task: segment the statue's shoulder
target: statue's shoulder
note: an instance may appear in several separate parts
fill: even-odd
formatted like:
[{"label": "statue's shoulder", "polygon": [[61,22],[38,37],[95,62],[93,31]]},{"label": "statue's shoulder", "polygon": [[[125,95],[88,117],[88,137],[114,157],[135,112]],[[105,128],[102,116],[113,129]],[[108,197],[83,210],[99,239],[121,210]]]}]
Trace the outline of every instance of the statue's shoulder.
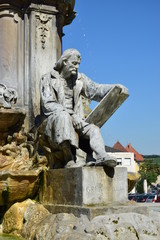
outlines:
[{"label": "statue's shoulder", "polygon": [[53,70],[53,71],[47,73],[43,75],[42,74],[41,81],[43,82],[47,82],[45,81],[49,82],[55,80],[53,81],[59,80],[59,73],[58,72]]},{"label": "statue's shoulder", "polygon": [[89,86],[92,82],[92,80],[87,76],[83,73],[78,73],[78,80],[82,81],[84,85],[88,85],[89,83]]},{"label": "statue's shoulder", "polygon": [[83,82],[84,82],[89,78],[83,73],[78,73],[78,80],[79,80]]},{"label": "statue's shoulder", "polygon": [[50,73],[50,78],[59,80],[60,78],[59,72],[58,72],[54,70],[53,69]]},{"label": "statue's shoulder", "polygon": [[41,80],[42,82],[48,79],[50,79],[51,75],[51,73],[49,72],[44,74],[43,74],[41,78]]}]

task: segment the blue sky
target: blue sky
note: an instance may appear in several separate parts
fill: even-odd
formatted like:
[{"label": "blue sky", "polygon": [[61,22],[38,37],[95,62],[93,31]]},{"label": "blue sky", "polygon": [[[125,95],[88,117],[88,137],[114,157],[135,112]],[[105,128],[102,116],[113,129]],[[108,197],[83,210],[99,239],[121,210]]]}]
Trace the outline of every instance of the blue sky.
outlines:
[{"label": "blue sky", "polygon": [[99,1],[87,0],[76,0],[75,9],[77,15],[74,21],[63,29],[65,35],[63,38],[63,50],[70,48],[77,48],[81,53],[82,59],[79,71],[84,73],[94,81],[101,83],[120,83],[126,86],[129,90],[130,96],[109,120],[105,124],[101,129],[105,144],[112,147],[117,140],[125,147],[129,142],[140,154],[160,154],[160,0],[103,0]]}]

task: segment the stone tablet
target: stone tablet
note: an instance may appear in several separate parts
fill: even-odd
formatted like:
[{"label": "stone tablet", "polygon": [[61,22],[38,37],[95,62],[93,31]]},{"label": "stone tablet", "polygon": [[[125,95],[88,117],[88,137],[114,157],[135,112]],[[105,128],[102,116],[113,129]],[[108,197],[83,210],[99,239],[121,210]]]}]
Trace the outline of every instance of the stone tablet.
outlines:
[{"label": "stone tablet", "polygon": [[99,103],[95,108],[88,116],[85,121],[91,124],[94,124],[100,128],[103,126],[103,125],[112,115],[120,106],[128,97],[130,95],[125,93],[120,93],[120,88],[116,86],[114,88],[109,91],[106,95]]}]

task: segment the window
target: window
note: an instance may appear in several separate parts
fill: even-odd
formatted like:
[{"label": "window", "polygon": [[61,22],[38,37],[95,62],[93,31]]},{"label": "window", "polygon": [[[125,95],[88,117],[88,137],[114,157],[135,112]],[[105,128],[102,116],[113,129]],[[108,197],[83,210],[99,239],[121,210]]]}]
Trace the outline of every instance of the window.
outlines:
[{"label": "window", "polygon": [[117,158],[117,165],[122,165],[122,158]]},{"label": "window", "polygon": [[131,159],[129,158],[125,158],[123,162],[125,166],[130,166],[131,164]]}]

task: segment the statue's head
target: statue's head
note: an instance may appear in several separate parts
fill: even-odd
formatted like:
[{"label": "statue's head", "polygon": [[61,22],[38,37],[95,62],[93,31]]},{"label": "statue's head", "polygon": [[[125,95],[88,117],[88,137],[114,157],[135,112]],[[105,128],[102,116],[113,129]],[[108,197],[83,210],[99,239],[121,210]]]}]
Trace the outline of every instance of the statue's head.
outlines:
[{"label": "statue's head", "polygon": [[75,49],[68,49],[64,51],[64,52],[60,58],[57,62],[54,67],[54,69],[67,78],[68,77],[72,76],[76,76],[78,72],[78,68],[81,60],[81,56],[79,52]]}]

